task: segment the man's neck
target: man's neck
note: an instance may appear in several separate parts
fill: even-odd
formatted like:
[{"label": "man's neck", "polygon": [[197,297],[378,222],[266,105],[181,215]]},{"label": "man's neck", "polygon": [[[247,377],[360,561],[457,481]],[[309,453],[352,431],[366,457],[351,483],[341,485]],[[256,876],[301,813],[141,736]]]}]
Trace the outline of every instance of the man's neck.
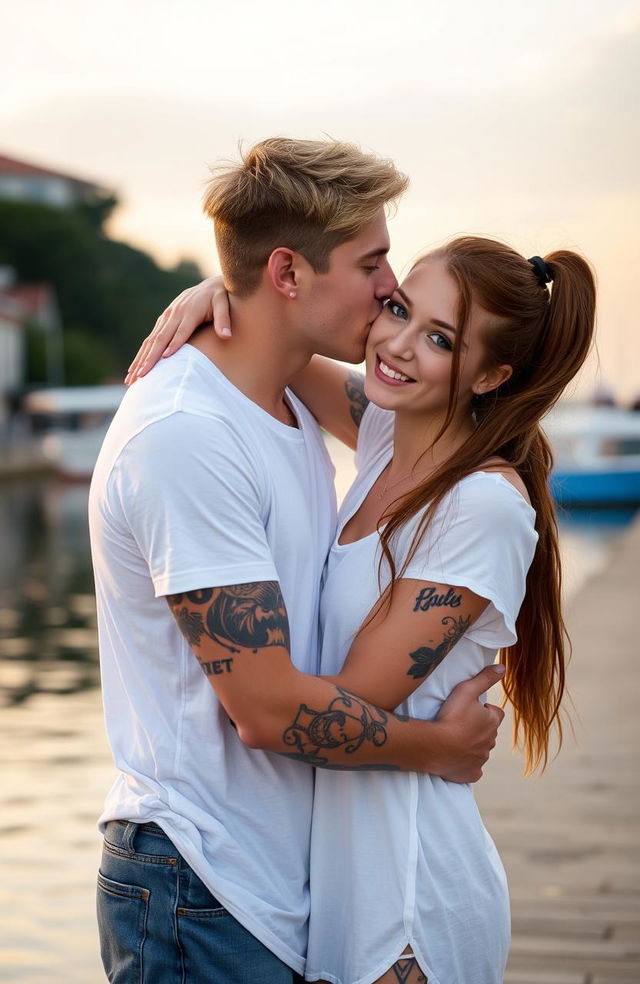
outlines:
[{"label": "man's neck", "polygon": [[200,329],[189,341],[213,362],[222,373],[246,396],[268,413],[284,423],[295,424],[295,420],[284,399],[284,390],[294,375],[306,365],[312,355],[296,343],[295,334],[286,324],[277,305],[272,310],[256,296],[242,301],[231,299],[232,338],[226,340],[220,339],[210,327]]}]

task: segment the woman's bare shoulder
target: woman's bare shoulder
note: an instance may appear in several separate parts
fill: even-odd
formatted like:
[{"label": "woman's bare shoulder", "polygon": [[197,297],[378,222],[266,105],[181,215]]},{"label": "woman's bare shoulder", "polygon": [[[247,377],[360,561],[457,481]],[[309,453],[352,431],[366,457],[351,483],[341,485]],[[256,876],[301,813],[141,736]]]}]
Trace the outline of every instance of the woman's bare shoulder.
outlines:
[{"label": "woman's bare shoulder", "polygon": [[508,463],[505,459],[495,456],[485,461],[479,470],[490,472],[499,473],[517,490],[529,505],[531,505],[530,497],[525,484],[521,477],[515,468]]}]

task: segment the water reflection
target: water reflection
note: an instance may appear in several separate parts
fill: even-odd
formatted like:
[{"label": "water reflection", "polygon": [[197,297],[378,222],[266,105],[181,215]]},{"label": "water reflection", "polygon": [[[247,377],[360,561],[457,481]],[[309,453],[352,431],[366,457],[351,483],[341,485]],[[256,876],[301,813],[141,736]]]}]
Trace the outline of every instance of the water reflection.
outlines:
[{"label": "water reflection", "polygon": [[26,480],[0,485],[0,689],[0,698],[5,703],[19,703],[34,693],[71,693],[95,686],[98,681],[96,621],[86,516],[88,489],[86,485],[70,486],[47,480]]},{"label": "water reflection", "polygon": [[[69,694],[95,687],[99,681],[95,607],[87,525],[88,485],[67,485],[53,480],[29,480],[0,483],[0,703],[17,705],[36,693]],[[560,518],[561,544],[565,573],[565,598],[573,596],[585,580],[603,567],[616,537],[633,516],[632,510],[620,511],[563,513]],[[353,471],[352,460],[335,453],[341,495]]]}]

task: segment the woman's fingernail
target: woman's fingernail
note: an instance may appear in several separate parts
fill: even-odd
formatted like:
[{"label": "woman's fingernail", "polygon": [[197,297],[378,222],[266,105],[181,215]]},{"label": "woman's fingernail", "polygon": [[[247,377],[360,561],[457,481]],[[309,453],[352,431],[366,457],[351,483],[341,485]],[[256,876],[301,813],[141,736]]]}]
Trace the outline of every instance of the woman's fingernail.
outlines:
[{"label": "woman's fingernail", "polygon": [[231,329],[225,326],[220,329],[222,335],[226,337],[230,337],[231,335]]}]

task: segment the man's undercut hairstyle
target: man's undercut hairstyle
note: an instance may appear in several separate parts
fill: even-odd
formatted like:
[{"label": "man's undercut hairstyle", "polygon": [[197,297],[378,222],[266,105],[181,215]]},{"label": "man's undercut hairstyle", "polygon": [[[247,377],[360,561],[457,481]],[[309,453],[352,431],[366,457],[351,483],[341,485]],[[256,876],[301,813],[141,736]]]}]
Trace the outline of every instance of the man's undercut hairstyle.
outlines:
[{"label": "man's undercut hairstyle", "polygon": [[398,199],[407,188],[408,178],[397,170],[392,161],[364,152],[354,145],[337,141],[298,140],[276,137],[260,142],[243,154],[240,163],[214,168],[203,201],[204,212],[213,220],[222,272],[228,289],[237,296],[245,296],[257,289],[264,266],[275,248],[286,247],[303,255],[317,273],[327,273],[331,254],[335,247],[356,237],[376,216],[380,209]]}]

